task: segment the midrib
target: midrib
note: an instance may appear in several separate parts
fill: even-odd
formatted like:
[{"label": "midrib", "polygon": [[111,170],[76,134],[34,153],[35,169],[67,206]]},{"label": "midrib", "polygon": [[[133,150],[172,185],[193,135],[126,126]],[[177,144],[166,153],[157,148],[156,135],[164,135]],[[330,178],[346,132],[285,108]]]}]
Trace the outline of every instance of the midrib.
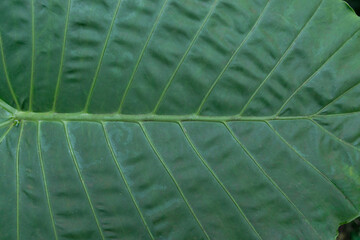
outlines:
[{"label": "midrib", "polygon": [[[28,112],[14,111],[14,120],[47,121],[95,121],[99,122],[104,121],[117,121],[132,122],[151,121],[168,122],[191,121],[217,122],[238,121],[259,121],[282,120],[310,119],[317,117],[326,117],[330,116],[330,115],[322,115],[300,116],[281,116],[283,117],[275,116],[241,116],[237,115],[227,116],[204,116],[192,114],[186,115],[169,115],[147,114],[139,114],[135,115],[121,114],[112,113],[108,114],[99,114],[77,113],[56,113],[52,112],[40,113]],[[336,114],[331,116],[337,116],[340,114]]]},{"label": "midrib", "polygon": [[321,118],[342,116],[346,116],[354,114],[360,114],[360,112],[355,112],[334,114],[320,115],[317,114],[301,116],[242,116],[238,115],[222,116],[207,116],[195,114],[179,115],[163,115],[150,113],[148,114],[128,114],[108,113],[104,114],[76,113],[67,113],[45,112],[40,112],[20,111],[16,110],[0,100],[0,107],[7,111],[12,115],[9,119],[13,119],[15,121],[25,120],[32,121],[93,121],[97,122],[106,121],[115,121],[134,122],[149,121],[170,122],[193,121],[216,122],[241,121],[259,121],[282,120],[290,120],[305,119],[310,120],[316,118]]}]

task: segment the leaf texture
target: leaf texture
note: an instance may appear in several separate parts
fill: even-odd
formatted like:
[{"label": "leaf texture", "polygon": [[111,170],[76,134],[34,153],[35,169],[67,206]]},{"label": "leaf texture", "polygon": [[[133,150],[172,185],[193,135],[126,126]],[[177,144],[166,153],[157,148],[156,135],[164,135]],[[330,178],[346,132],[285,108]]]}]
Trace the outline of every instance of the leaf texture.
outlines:
[{"label": "leaf texture", "polygon": [[225,239],[256,240],[335,239],[338,226],[360,215],[360,21],[347,4],[339,0],[111,0],[7,0],[0,3],[0,239],[92,240],[121,239]]}]

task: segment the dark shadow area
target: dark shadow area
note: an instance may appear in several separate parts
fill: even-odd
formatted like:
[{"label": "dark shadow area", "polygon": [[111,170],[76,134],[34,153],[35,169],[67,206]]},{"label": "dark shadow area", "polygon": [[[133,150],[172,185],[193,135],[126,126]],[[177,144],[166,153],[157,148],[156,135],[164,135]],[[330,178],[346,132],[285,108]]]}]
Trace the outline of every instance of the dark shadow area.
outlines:
[{"label": "dark shadow area", "polygon": [[358,16],[360,16],[360,0],[346,0],[347,3],[354,9]]},{"label": "dark shadow area", "polygon": [[347,224],[340,226],[339,231],[339,235],[337,239],[338,240],[360,240],[360,218],[358,218],[353,221]]}]

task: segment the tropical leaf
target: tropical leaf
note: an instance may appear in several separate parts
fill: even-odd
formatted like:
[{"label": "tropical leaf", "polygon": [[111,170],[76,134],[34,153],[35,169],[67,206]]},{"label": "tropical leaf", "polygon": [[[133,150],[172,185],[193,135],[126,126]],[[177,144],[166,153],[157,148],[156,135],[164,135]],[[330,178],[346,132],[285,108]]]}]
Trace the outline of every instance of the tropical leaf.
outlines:
[{"label": "tropical leaf", "polygon": [[339,225],[360,215],[360,20],[344,1],[336,0],[43,0],[5,0],[0,2],[0,165],[0,239],[87,239],[261,239],[265,240],[322,239],[335,239]]}]

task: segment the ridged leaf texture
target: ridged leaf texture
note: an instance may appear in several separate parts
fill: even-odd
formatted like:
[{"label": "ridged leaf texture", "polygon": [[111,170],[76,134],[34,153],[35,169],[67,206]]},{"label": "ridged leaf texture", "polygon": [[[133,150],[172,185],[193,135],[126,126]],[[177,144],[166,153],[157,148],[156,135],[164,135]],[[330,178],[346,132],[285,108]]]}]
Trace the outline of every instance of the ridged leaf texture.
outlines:
[{"label": "ridged leaf texture", "polygon": [[139,239],[290,240],[335,239],[338,226],[360,215],[360,20],[345,2],[338,0],[48,0],[1,0],[0,8],[0,240],[7,240],[71,240]]}]

